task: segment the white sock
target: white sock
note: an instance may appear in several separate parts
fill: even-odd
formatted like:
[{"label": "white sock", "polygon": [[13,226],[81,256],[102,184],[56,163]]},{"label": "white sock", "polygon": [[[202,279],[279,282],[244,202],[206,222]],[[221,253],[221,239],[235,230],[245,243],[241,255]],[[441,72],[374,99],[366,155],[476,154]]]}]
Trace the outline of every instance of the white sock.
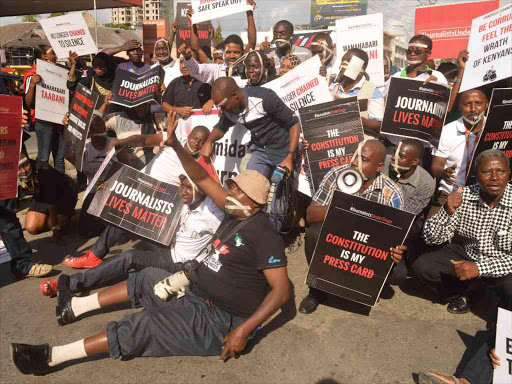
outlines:
[{"label": "white sock", "polygon": [[96,293],[91,295],[83,297],[73,297],[71,303],[71,307],[75,316],[77,317],[84,313],[92,311],[100,308],[98,297],[98,293]]},{"label": "white sock", "polygon": [[52,347],[51,356],[51,361],[48,365],[52,367],[67,361],[83,358],[88,356],[85,351],[84,339],[65,345]]}]

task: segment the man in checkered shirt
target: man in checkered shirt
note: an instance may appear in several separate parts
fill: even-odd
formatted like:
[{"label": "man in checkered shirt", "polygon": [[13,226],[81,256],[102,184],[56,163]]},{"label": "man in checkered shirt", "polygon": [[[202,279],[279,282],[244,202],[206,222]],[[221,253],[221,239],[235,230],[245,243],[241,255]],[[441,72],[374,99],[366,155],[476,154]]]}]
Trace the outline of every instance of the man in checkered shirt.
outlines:
[{"label": "man in checkered shirt", "polygon": [[[306,213],[306,220],[310,224],[305,239],[305,253],[308,264],[310,264],[318,238],[320,235],[321,227],[327,213],[329,205],[335,190],[337,190],[337,179],[340,173],[350,167],[358,170],[364,180],[360,190],[354,195],[399,209],[404,208],[404,200],[400,187],[387,176],[381,173],[385,163],[386,149],[379,140],[367,140],[360,144],[358,150],[352,159],[351,164],[333,168],[324,177]],[[299,307],[300,313],[309,314],[314,312],[320,303],[326,299],[327,294],[311,287],[310,292],[302,301]],[[402,255],[407,247],[401,245],[391,249],[391,255],[395,263],[403,262]],[[388,283],[393,284],[393,271],[388,279]]]},{"label": "man in checkered shirt", "polygon": [[439,250],[422,255],[412,266],[417,277],[426,285],[435,287],[441,298],[449,302],[448,311],[457,314],[469,311],[468,299],[469,281],[478,277],[490,287],[495,288],[501,300],[500,306],[510,310],[512,305],[512,188],[508,183],[510,176],[509,160],[503,151],[495,150],[486,150],[477,157],[475,164],[477,184],[458,189],[456,193],[450,194],[443,209],[426,221],[422,235],[428,244],[442,245],[453,239],[458,239],[445,245]]}]

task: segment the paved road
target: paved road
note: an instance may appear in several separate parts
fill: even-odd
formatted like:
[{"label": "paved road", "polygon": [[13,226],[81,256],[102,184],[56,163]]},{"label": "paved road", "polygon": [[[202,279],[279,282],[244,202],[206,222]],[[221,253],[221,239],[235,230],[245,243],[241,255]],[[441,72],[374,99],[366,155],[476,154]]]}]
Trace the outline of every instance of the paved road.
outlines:
[{"label": "paved road", "polygon": [[[269,383],[379,384],[414,383],[414,372],[431,370],[453,374],[465,349],[479,330],[485,329],[484,318],[488,311],[483,304],[477,307],[477,312],[457,316],[449,314],[443,305],[433,304],[429,298],[422,297],[420,288],[410,279],[402,288],[395,288],[395,296],[390,300],[382,300],[369,313],[365,307],[338,300],[322,306],[313,315],[296,314],[293,305],[264,326],[248,349],[248,353],[238,359],[222,363],[215,357],[186,357],[140,358],[129,361],[115,361],[106,356],[65,365],[55,372],[42,377],[22,376],[10,361],[9,342],[64,344],[92,335],[104,329],[108,320],[116,320],[136,310],[121,306],[113,310],[101,310],[73,324],[62,327],[57,324],[55,317],[56,299],[43,297],[39,292],[39,279],[15,281],[8,271],[6,264],[0,266],[0,382],[5,383],[69,384],[154,383],[190,384],[195,383],[252,384]],[[65,256],[87,248],[93,243],[74,234],[68,237],[66,247],[58,248],[47,241],[48,233],[36,236],[26,236],[34,248],[40,250],[34,256],[55,265],[56,272],[73,273],[71,269],[60,263]],[[302,245],[295,251],[289,253],[289,275],[295,287],[296,306],[308,290],[304,283],[306,268]],[[129,243],[113,249],[113,254],[137,245]]]}]

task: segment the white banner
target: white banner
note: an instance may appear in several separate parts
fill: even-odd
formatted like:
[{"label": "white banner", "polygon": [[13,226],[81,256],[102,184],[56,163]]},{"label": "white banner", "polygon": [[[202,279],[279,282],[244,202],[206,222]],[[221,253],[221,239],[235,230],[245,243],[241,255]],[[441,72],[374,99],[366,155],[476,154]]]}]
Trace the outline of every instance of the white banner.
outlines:
[{"label": "white banner", "polygon": [[498,309],[497,330],[495,347],[496,353],[500,360],[501,365],[494,370],[493,383],[500,384],[512,383],[512,312],[499,307]]},{"label": "white banner", "polygon": [[47,38],[56,54],[59,59],[64,59],[68,57],[70,51],[76,52],[80,56],[97,53],[97,47],[92,37],[82,14],[80,13],[74,13],[61,16],[48,18],[39,20]]},{"label": "white banner", "polygon": [[210,20],[216,19],[242,12],[248,11],[253,9],[252,6],[247,4],[246,0],[192,0],[191,4],[194,12],[192,16],[192,23],[195,24]]},{"label": "white banner", "polygon": [[336,20],[336,31],[337,35],[336,44],[337,56],[340,62],[344,54],[351,48],[359,48],[365,51],[369,57],[369,63],[366,71],[368,74],[371,82],[378,86],[384,83],[383,38],[383,15],[380,13],[375,14],[345,18]]},{"label": "white banner", "polygon": [[[251,133],[242,124],[237,124],[233,127],[222,138],[213,145],[213,164],[216,170],[222,185],[224,185],[225,180],[234,177],[240,173],[240,164],[243,157],[248,153],[248,144],[251,138]],[[188,136],[194,127],[202,125],[212,131],[214,126],[219,122],[219,110],[213,109],[210,115],[204,115],[202,110],[194,110],[192,116],[185,120],[180,120],[176,133],[178,138],[182,139]]]},{"label": "white banner", "polygon": [[[327,80],[319,74],[321,62],[318,55],[309,59],[284,75],[273,81],[262,86],[272,89],[283,101],[290,108],[298,115],[298,109],[303,107],[331,101],[334,100],[329,90]],[[302,160],[298,183],[298,190],[306,195],[311,196],[310,183],[308,182],[306,166],[303,152],[301,151]]]},{"label": "white banner", "polygon": [[41,80],[36,86],[36,97],[35,118],[46,121],[61,124],[65,115],[68,111],[69,105],[69,91],[67,88],[67,81],[68,71],[58,66],[39,59],[37,59],[37,74],[41,76]]},{"label": "white banner", "polygon": [[512,76],[512,4],[477,18],[473,19],[470,38],[468,45],[469,56],[461,86],[459,92],[479,87],[483,85],[495,82]]}]

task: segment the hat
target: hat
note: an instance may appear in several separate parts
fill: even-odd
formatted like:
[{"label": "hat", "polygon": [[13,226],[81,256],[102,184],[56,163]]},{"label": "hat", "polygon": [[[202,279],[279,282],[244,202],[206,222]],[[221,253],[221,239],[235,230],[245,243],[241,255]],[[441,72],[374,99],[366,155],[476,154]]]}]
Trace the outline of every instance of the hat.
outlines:
[{"label": "hat", "polygon": [[259,204],[266,204],[268,195],[270,188],[270,184],[267,178],[257,171],[253,170],[246,170],[237,176],[231,179],[226,180],[226,184],[230,184],[232,182],[236,183],[239,188],[250,198]]}]

